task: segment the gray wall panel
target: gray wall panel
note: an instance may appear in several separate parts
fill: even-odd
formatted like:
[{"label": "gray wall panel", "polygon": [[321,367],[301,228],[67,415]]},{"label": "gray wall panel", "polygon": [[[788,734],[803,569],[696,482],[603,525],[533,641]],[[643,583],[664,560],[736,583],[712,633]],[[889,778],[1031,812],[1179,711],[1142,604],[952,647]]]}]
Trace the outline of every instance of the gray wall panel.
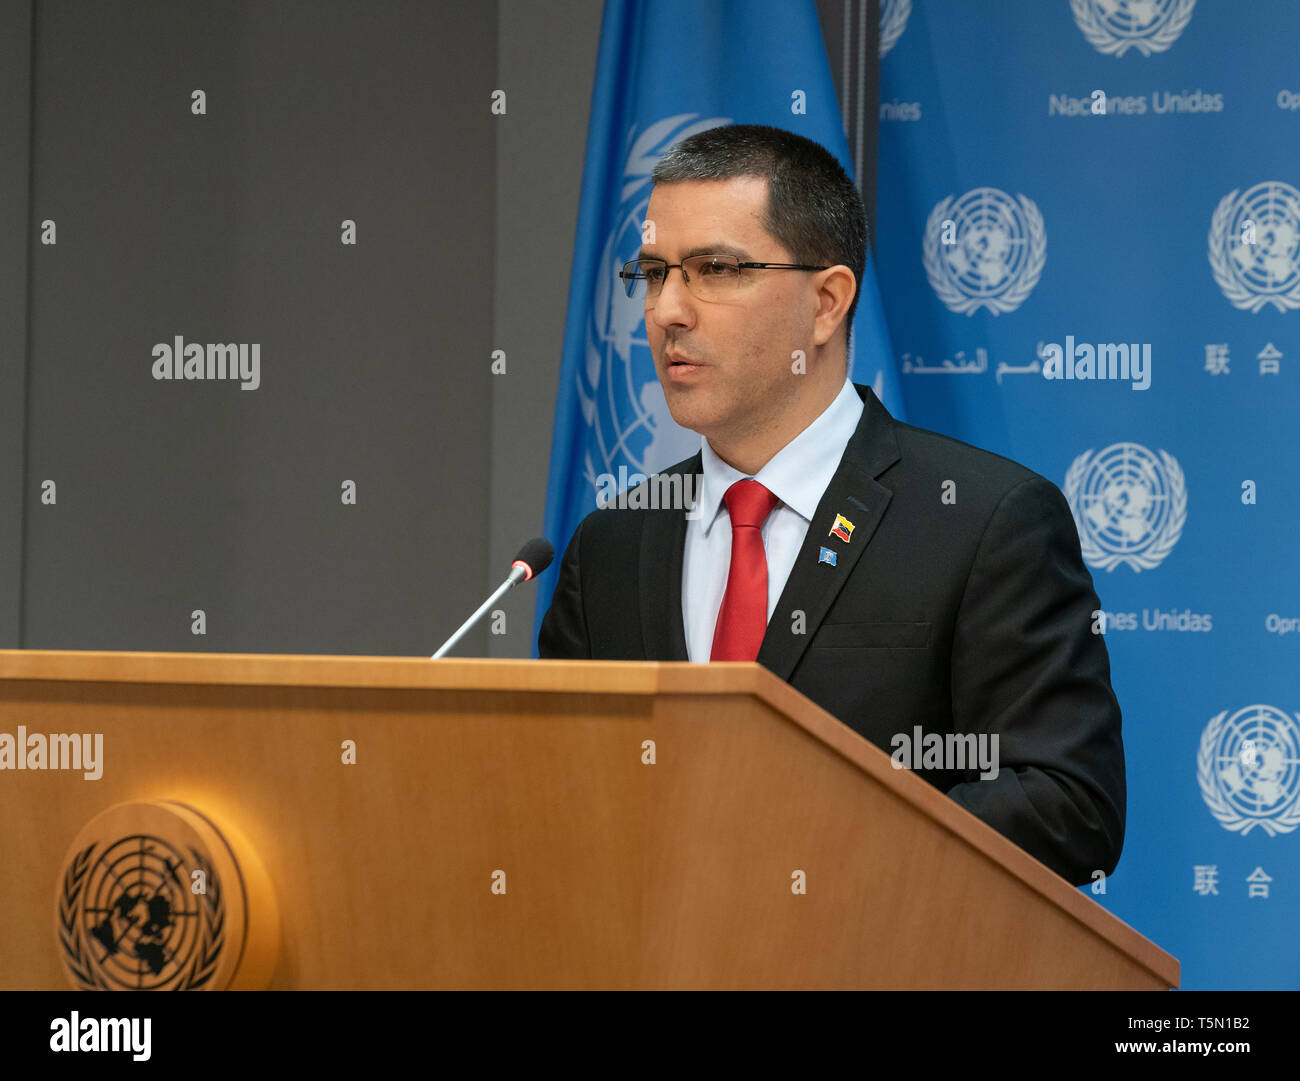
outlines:
[{"label": "gray wall panel", "polygon": [[[591,99],[603,5],[601,0],[577,0],[561,5],[501,0],[500,86],[508,90],[509,118],[498,127],[498,175],[497,295],[494,342],[507,353],[507,375],[493,378],[493,409],[491,565],[483,589],[490,592],[504,576],[521,541],[542,533],[554,412]],[[489,638],[490,656],[531,657],[536,589],[530,583],[514,588],[499,607],[506,613],[506,634]]]},{"label": "gray wall panel", "polygon": [[22,533],[26,494],[23,479],[27,353],[29,220],[31,0],[0,0],[0,73],[0,649],[20,646],[22,578]]},{"label": "gray wall panel", "polygon": [[[39,4],[36,28],[35,214],[58,221],[58,244],[34,258],[26,618],[22,644],[29,647],[421,654],[433,650],[452,616],[473,606],[485,576],[491,415],[485,362],[491,337],[496,129],[488,108],[497,54],[495,10],[414,3],[151,3]],[[189,342],[259,343],[262,386],[152,379],[152,347],[180,333]],[[58,506],[32,505],[31,494],[45,477],[58,482]],[[343,218],[358,222],[358,246],[338,243]],[[206,610],[208,635],[192,636],[189,612]],[[344,478],[360,486],[356,507],[339,503]],[[190,93],[206,90],[208,115],[191,115]]]}]

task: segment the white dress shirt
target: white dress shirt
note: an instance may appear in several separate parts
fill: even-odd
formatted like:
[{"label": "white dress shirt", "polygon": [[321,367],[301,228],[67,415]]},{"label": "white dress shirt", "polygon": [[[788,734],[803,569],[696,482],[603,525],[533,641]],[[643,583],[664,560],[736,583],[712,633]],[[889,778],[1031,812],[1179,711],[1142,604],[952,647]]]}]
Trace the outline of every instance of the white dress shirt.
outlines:
[{"label": "white dress shirt", "polygon": [[[761,529],[768,569],[767,615],[769,623],[817,507],[839,465],[846,445],[858,426],[865,405],[849,379],[824,412],[752,476],[779,499]],[[729,573],[731,550],[731,521],[723,497],[733,483],[747,477],[717,457],[705,437],[702,441],[703,468],[697,517],[688,518],[683,559],[682,608],[688,656],[691,662],[709,662],[716,624]]]}]

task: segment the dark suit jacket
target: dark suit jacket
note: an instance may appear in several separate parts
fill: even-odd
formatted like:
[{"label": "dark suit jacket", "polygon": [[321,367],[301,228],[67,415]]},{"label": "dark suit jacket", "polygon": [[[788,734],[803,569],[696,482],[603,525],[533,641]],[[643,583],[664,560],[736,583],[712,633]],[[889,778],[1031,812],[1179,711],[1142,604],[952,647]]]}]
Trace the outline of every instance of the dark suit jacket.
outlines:
[{"label": "dark suit jacket", "polygon": [[[858,385],[864,414],[820,503],[766,632],[757,660],[867,739],[892,754],[895,733],[997,733],[1001,771],[994,780],[978,780],[978,771],[913,770],[1075,885],[1089,883],[1095,870],[1112,873],[1123,845],[1126,795],[1120,711],[1110,683],[1108,654],[1102,637],[1091,632],[1098,604],[1068,504],[1055,484],[1008,459],[894,420],[868,387]],[[687,661],[680,597],[686,520],[683,510],[620,509],[600,509],[586,516],[569,543],[537,642],[542,658]],[[848,545],[827,535],[838,512],[856,525]],[[699,453],[667,472],[701,472]],[[822,545],[838,551],[837,566],[818,563]]]}]

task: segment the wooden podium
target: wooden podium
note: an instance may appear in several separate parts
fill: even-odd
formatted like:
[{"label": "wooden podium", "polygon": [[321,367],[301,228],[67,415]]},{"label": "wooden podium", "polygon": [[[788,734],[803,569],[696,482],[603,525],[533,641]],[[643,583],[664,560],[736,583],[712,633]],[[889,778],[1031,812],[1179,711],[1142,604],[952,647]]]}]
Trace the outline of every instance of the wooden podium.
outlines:
[{"label": "wooden podium", "polygon": [[[0,988],[53,989],[78,986],[313,989],[486,988],[1150,988],[1177,987],[1179,963],[1088,897],[757,664],[607,663],[204,654],[0,651],[0,733],[12,755],[0,781]],[[85,779],[96,735],[103,736],[99,779]],[[87,760],[72,760],[76,734]]]}]

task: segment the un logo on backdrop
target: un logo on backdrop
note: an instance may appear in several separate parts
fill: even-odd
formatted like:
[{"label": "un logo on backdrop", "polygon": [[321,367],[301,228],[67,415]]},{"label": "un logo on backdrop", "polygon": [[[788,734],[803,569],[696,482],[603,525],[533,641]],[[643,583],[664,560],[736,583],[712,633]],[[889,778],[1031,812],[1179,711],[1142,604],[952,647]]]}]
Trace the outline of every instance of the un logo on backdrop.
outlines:
[{"label": "un logo on backdrop", "polygon": [[1258,825],[1268,836],[1291,832],[1300,822],[1300,719],[1268,705],[1252,705],[1229,715],[1226,710],[1210,720],[1202,735],[1197,761],[1197,777],[1203,798],[1212,813],[1224,828],[1245,835]]},{"label": "un logo on backdrop", "polygon": [[1272,181],[1255,185],[1242,194],[1236,189],[1221,200],[1213,216],[1209,234],[1209,261],[1216,281],[1226,297],[1238,308],[1257,314],[1265,305],[1274,304],[1280,312],[1300,307],[1300,191],[1284,182]]},{"label": "un logo on backdrop", "polygon": [[958,197],[950,196],[936,204],[928,218],[923,239],[923,261],[932,289],[951,311],[971,315],[982,306],[997,314],[1016,310],[1037,284],[1045,262],[1046,240],[1042,217],[1035,203],[1022,194],[1015,198],[998,189],[983,186]]},{"label": "un logo on backdrop", "polygon": [[1191,17],[1196,0],[1070,0],[1075,22],[1088,42],[1103,54],[1122,56],[1129,48],[1135,48],[1145,56],[1164,51],[1181,35]]},{"label": "un logo on backdrop", "polygon": [[1069,470],[1063,488],[1078,527],[1083,558],[1092,567],[1109,571],[1124,562],[1137,572],[1159,566],[1180,538],[1186,520],[1187,498],[1184,474],[1174,457],[1161,449],[1158,457],[1140,444],[1119,442],[1094,454],[1090,449],[1075,459]]},{"label": "un logo on backdrop", "polygon": [[640,248],[653,168],[670,145],[695,133],[731,122],[723,116],[700,120],[696,114],[682,114],[657,121],[642,131],[630,130],[618,213],[602,250],[587,319],[584,365],[579,373],[577,389],[584,420],[593,433],[595,446],[584,454],[583,474],[595,495],[600,489],[600,474],[616,474],[622,465],[631,473],[651,473],[692,455],[699,449],[700,437],[674,423],[656,374],[644,327],[643,308],[625,298],[617,274],[623,263],[636,257]]},{"label": "un logo on backdrop", "polygon": [[884,57],[893,47],[904,31],[911,11],[911,0],[882,0],[880,11],[879,42],[879,56]]}]

